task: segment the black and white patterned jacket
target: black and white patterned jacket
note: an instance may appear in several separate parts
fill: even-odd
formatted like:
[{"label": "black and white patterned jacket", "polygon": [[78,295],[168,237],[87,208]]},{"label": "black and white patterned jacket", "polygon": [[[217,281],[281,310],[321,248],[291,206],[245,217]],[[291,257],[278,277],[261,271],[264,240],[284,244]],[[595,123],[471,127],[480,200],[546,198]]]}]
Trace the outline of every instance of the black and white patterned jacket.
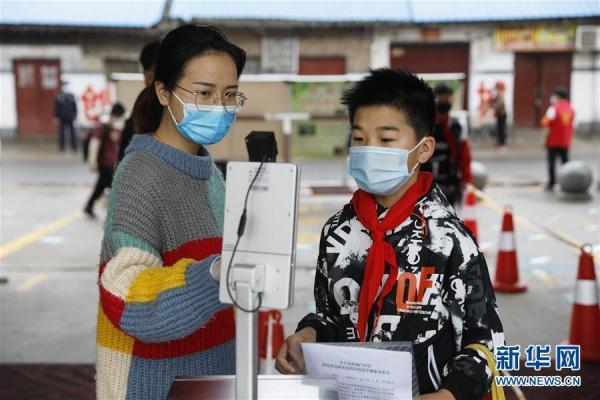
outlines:
[{"label": "black and white patterned jacket", "polygon": [[[370,316],[366,334],[370,341],[409,341],[413,342],[420,392],[427,393],[446,388],[458,399],[480,399],[489,390],[492,375],[483,354],[465,347],[472,343],[482,343],[493,352],[495,346],[504,345],[504,335],[485,259],[472,235],[455,213],[437,185],[433,185],[431,191],[416,204],[412,215],[393,230],[386,233],[385,240],[393,246],[396,252],[398,267],[398,281],[391,292],[384,298],[381,312],[375,327],[376,305]],[[314,291],[317,311],[303,318],[298,325],[298,330],[310,325],[317,331],[317,342],[357,341],[358,300],[368,251],[372,242],[368,231],[359,221],[350,202],[326,222],[322,231]],[[384,218],[388,210],[378,206],[379,220]],[[382,280],[381,289],[389,273],[389,265]]]}]

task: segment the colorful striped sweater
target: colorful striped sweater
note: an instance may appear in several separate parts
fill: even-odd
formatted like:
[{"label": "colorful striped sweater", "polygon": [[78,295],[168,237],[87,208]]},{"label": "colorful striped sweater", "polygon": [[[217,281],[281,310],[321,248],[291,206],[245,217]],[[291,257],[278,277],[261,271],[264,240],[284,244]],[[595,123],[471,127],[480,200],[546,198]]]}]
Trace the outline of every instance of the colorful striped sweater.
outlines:
[{"label": "colorful striped sweater", "polygon": [[190,155],[159,142],[150,135],[135,135],[115,175],[111,194],[102,247],[98,281],[100,294],[97,336],[96,390],[98,400],[138,399],[149,400],[166,398],[174,377],[184,375],[233,374],[235,369],[234,326],[233,309],[218,301],[218,285],[210,274],[210,265],[221,251],[224,198],[224,181],[205,148],[199,156]]}]

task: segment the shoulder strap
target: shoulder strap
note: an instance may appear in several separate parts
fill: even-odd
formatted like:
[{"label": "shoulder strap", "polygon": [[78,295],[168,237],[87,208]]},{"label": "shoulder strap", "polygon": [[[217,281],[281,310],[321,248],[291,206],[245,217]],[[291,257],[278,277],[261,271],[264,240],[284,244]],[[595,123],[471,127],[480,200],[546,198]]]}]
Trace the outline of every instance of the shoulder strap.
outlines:
[{"label": "shoulder strap", "polygon": [[496,384],[496,376],[499,376],[499,373],[496,367],[496,363],[494,358],[491,352],[488,347],[482,344],[478,343],[474,343],[466,346],[468,348],[481,352],[485,355],[487,362],[488,366],[492,372],[492,381],[491,388],[492,400],[505,400],[505,396],[504,392],[503,387]]}]

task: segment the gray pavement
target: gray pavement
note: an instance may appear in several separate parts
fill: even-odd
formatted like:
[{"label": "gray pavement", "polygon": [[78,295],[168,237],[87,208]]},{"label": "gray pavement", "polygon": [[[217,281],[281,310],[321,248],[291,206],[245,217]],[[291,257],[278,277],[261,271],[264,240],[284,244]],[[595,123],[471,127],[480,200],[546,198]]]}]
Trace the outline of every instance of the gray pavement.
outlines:
[{"label": "gray pavement", "polygon": [[[0,274],[9,278],[9,283],[0,286],[0,362],[58,362],[93,363],[97,302],[96,273],[103,220],[89,220],[78,213],[91,191],[95,176],[87,171],[77,154],[57,154],[53,144],[37,143],[3,143],[1,165],[1,235]],[[484,250],[493,277],[501,217],[499,206],[510,203],[519,217],[516,224],[517,245],[521,276],[529,285],[529,291],[517,295],[497,294],[508,342],[524,345],[536,343],[556,344],[567,336],[578,256],[576,249],[547,232],[556,232],[580,242],[600,243],[600,214],[599,193],[591,189],[589,198],[574,200],[557,193],[544,193],[540,185],[546,179],[543,148],[523,146],[513,152],[499,154],[490,149],[475,149],[473,157],[488,166],[491,183],[486,192],[492,201],[479,204],[477,208],[481,246]],[[298,319],[314,307],[312,286],[321,225],[349,199],[349,195],[315,196],[306,188],[301,198],[295,300],[294,307],[284,312],[286,335],[292,332]],[[344,159],[300,160],[304,185],[309,186],[316,181],[342,182],[346,179]],[[582,158],[598,172],[599,163],[597,142],[582,142],[573,149],[573,158]],[[105,205],[98,204],[98,215],[105,214]]]}]

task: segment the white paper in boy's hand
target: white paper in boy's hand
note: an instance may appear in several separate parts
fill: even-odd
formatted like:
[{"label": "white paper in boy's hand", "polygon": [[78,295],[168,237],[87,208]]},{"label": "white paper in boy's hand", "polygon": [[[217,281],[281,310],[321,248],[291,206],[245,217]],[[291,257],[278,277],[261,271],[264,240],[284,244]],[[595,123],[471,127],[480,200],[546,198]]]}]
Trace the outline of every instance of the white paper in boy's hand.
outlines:
[{"label": "white paper in boy's hand", "polygon": [[335,377],[338,383],[338,396],[340,400],[370,399],[375,400],[412,400],[412,354],[408,352],[383,350],[309,343],[303,343],[302,348],[308,376]]}]

